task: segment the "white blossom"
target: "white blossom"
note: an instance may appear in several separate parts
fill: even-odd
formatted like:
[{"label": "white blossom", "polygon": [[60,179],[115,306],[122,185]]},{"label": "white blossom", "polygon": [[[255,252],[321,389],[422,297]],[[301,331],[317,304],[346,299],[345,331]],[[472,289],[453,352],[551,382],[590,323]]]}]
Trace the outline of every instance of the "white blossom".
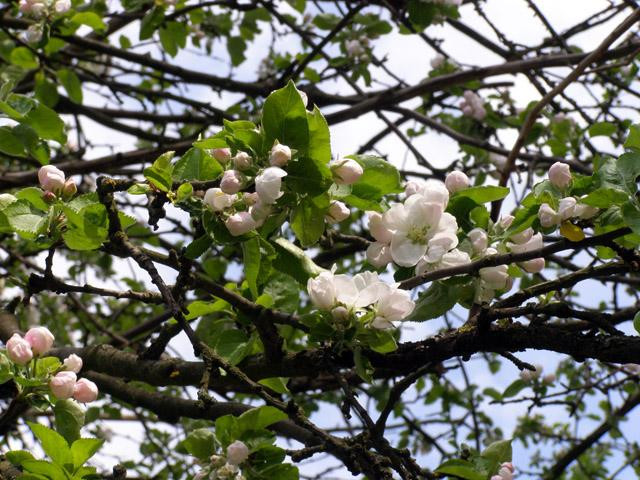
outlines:
[{"label": "white blossom", "polygon": [[264,203],[271,204],[276,202],[283,194],[281,190],[282,182],[282,178],[288,174],[285,171],[278,167],[268,167],[261,172],[255,179],[256,190],[260,198]]},{"label": "white blossom", "polygon": [[210,207],[215,211],[222,211],[232,206],[237,199],[237,195],[232,195],[224,193],[221,189],[217,187],[213,187],[206,191],[203,199],[204,203]]},{"label": "white blossom", "polygon": [[408,198],[404,204],[395,204],[384,214],[383,219],[386,227],[393,232],[391,243],[391,255],[396,264],[407,267],[416,265],[421,258],[426,256],[428,261],[437,261],[448,251],[456,247],[458,243],[457,234],[457,225],[455,217],[444,211],[444,205],[431,201],[425,195],[417,194]]},{"label": "white blossom", "polygon": [[569,165],[565,163],[559,162],[555,162],[549,169],[548,173],[549,181],[556,187],[560,189],[564,189],[570,184],[572,179]]}]

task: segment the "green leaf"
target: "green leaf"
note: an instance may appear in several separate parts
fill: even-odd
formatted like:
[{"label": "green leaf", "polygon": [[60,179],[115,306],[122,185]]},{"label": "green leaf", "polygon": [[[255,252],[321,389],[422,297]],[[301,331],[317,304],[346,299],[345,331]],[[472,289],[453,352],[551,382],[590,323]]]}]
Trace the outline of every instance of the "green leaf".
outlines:
[{"label": "green leaf", "polygon": [[170,56],[175,57],[180,48],[185,48],[186,44],[187,32],[186,26],[181,23],[172,21],[165,24],[159,29],[159,35],[160,41],[164,49]]},{"label": "green leaf", "polygon": [[37,363],[35,371],[37,377],[45,377],[52,374],[58,370],[62,364],[58,358],[54,357],[42,357]]},{"label": "green leaf", "polygon": [[152,37],[156,29],[161,25],[164,20],[164,8],[159,6],[154,6],[144,17],[142,20],[140,25],[139,40],[146,40]]},{"label": "green leaf", "polygon": [[10,56],[10,61],[11,63],[27,70],[38,68],[39,64],[38,60],[32,50],[26,47],[17,47],[12,50]]},{"label": "green leaf", "polygon": [[263,429],[277,422],[285,420],[288,418],[287,414],[271,406],[263,406],[249,410],[238,417],[238,425],[242,431],[255,430]]},{"label": "green leaf", "polygon": [[7,155],[25,157],[24,146],[19,138],[15,135],[10,127],[2,126],[4,127],[0,127],[0,152],[1,152]]},{"label": "green leaf", "polygon": [[306,247],[314,244],[319,240],[325,229],[324,217],[329,207],[329,200],[328,195],[323,195],[314,198],[306,197],[292,210],[291,217],[291,227],[303,247]]},{"label": "green leaf", "polygon": [[104,439],[90,438],[81,438],[76,440],[75,440],[71,446],[71,453],[73,458],[74,466],[77,469],[83,465],[89,459],[99,450],[104,442]]},{"label": "green leaf", "polygon": [[588,132],[590,137],[603,136],[610,136],[614,134],[617,130],[617,126],[609,122],[598,122],[593,124],[588,128]]},{"label": "green leaf", "polygon": [[175,152],[169,151],[159,156],[150,167],[145,168],[143,172],[146,179],[157,188],[162,191],[167,192],[171,191],[173,182],[172,179],[173,166],[170,164]]},{"label": "green leaf", "polygon": [[69,69],[59,69],[56,73],[60,82],[65,89],[69,97],[74,103],[81,104],[83,100],[83,96],[82,87],[81,83],[76,73]]},{"label": "green leaf", "polygon": [[286,86],[273,92],[267,97],[263,109],[262,123],[266,136],[266,143],[269,148],[277,140],[293,149],[298,150],[300,156],[306,156],[309,144],[309,129],[306,109],[298,91],[291,80]]},{"label": "green leaf", "polygon": [[640,234],[640,211],[634,203],[629,202],[622,205],[622,214],[624,223],[633,230],[633,233]]},{"label": "green leaf", "polygon": [[633,325],[636,332],[640,334],[640,312],[637,312],[633,320]]},{"label": "green leaf", "polygon": [[77,24],[86,25],[90,27],[94,30],[98,32],[102,32],[106,31],[107,27],[106,25],[99,15],[94,12],[90,11],[86,11],[82,12],[78,12],[71,18],[70,22]]},{"label": "green leaf", "polygon": [[13,451],[7,451],[5,455],[8,461],[14,465],[19,466],[21,465],[23,461],[28,460],[34,460],[35,458],[30,452],[23,450],[17,450]]},{"label": "green leaf", "polygon": [[44,212],[48,212],[50,207],[42,198],[43,192],[40,188],[34,187],[28,187],[21,190],[16,193],[16,198],[21,199],[27,200],[33,207],[39,210]]},{"label": "green leaf", "polygon": [[46,229],[47,223],[47,218],[45,214],[39,211],[35,210],[27,200],[22,199],[8,205],[2,212],[6,216],[11,228],[23,238],[28,239],[34,239]]},{"label": "green leaf", "polygon": [[93,203],[81,208],[77,213],[72,207],[67,206],[63,207],[67,220],[67,229],[63,234],[63,238],[67,246],[71,249],[80,251],[97,249],[106,241],[108,234],[108,219],[106,208],[101,204],[97,203]]},{"label": "green leaf", "polygon": [[76,402],[66,399],[56,400],[56,402],[53,409],[56,429],[66,440],[70,444],[80,438],[80,431],[85,422],[85,413],[83,408]]},{"label": "green leaf", "polygon": [[289,275],[298,281],[301,285],[306,285],[309,278],[313,278],[325,270],[317,265],[306,255],[304,251],[284,238],[279,237],[274,240],[274,245],[277,255],[277,259],[273,265],[278,270]]},{"label": "green leaf", "polygon": [[73,458],[67,442],[64,437],[55,431],[43,425],[31,422],[27,422],[34,435],[38,438],[44,451],[53,461],[55,463],[63,467],[67,464],[73,464]]},{"label": "green leaf", "polygon": [[332,30],[340,21],[340,17],[330,13],[323,13],[315,16],[313,22],[320,30]]},{"label": "green leaf", "polygon": [[55,111],[40,103],[36,103],[38,104],[28,112],[24,117],[22,121],[34,129],[39,136],[45,139],[54,140],[61,144],[66,144],[66,135],[64,131],[64,123]]},{"label": "green leaf", "polygon": [[503,393],[503,398],[507,398],[512,397],[516,395],[525,388],[527,387],[527,383],[520,379],[513,382],[507,387]]},{"label": "green leaf", "polygon": [[287,387],[288,378],[278,377],[274,377],[270,378],[266,378],[259,381],[260,384],[276,392],[281,394],[290,393]]},{"label": "green leaf", "polygon": [[302,194],[319,195],[327,190],[332,182],[332,176],[328,165],[331,158],[330,133],[325,119],[316,106],[312,112],[307,112],[309,135],[308,151],[306,155],[300,155],[287,166],[287,184],[295,191]]},{"label": "green leaf", "polygon": [[258,297],[257,281],[260,270],[261,254],[259,237],[256,236],[242,243],[243,260],[245,276],[254,299]]},{"label": "green leaf", "polygon": [[505,198],[509,192],[509,188],[496,186],[475,186],[456,192],[451,198],[468,198],[479,204],[496,201]]},{"label": "green leaf", "polygon": [[628,194],[619,189],[609,188],[599,188],[589,193],[586,197],[580,199],[580,203],[600,208],[608,208],[614,205],[619,205],[626,202],[629,198]]},{"label": "green leaf", "polygon": [[68,478],[64,470],[60,465],[42,460],[23,460],[22,465],[23,469],[28,472],[34,474],[53,480],[67,480]]},{"label": "green leaf", "polygon": [[640,175],[640,152],[630,152],[624,154],[619,157],[616,163],[616,168],[626,190],[631,194],[635,194],[637,190],[637,180]]},{"label": "green leaf", "polygon": [[196,147],[189,149],[176,163],[173,169],[172,175],[175,180],[180,181],[190,180],[205,181],[213,180],[219,177],[222,173],[223,169],[213,156],[209,154],[204,150]]},{"label": "green leaf", "polygon": [[446,461],[437,468],[435,472],[448,475],[453,475],[456,479],[473,480],[486,480],[486,476],[476,471],[475,466],[470,462],[460,459],[452,459]]},{"label": "green leaf", "polygon": [[190,432],[182,443],[183,445],[190,454],[203,461],[208,461],[209,457],[215,453],[215,437],[212,431],[207,428],[200,428]]},{"label": "green leaf", "polygon": [[226,360],[233,365],[240,363],[249,353],[247,346],[248,346],[248,339],[246,334],[239,330],[231,329],[224,331],[220,334],[214,347],[215,351]]},{"label": "green leaf", "polygon": [[433,282],[426,291],[420,294],[415,307],[412,313],[406,320],[420,322],[437,318],[450,310],[457,302],[459,292],[446,285],[441,282]]},{"label": "green leaf", "polygon": [[510,462],[512,459],[512,446],[511,444],[512,440],[501,440],[492,443],[483,450],[480,455],[482,458],[488,460],[486,467],[490,474],[497,473],[498,470],[501,464],[505,462]]},{"label": "green leaf", "polygon": [[182,202],[186,200],[192,196],[193,194],[193,186],[189,183],[182,183],[178,188],[176,192],[176,202]]},{"label": "green leaf", "polygon": [[233,66],[238,66],[244,62],[246,58],[244,54],[246,50],[246,43],[242,37],[236,36],[231,36],[227,38],[227,49]]},{"label": "green leaf", "polygon": [[354,361],[356,372],[360,378],[369,383],[373,383],[373,369],[371,364],[368,358],[363,355],[360,348],[356,348],[353,353],[354,357]]},{"label": "green leaf", "polygon": [[630,127],[628,136],[624,144],[624,147],[634,149],[640,150],[640,125],[635,124]]}]

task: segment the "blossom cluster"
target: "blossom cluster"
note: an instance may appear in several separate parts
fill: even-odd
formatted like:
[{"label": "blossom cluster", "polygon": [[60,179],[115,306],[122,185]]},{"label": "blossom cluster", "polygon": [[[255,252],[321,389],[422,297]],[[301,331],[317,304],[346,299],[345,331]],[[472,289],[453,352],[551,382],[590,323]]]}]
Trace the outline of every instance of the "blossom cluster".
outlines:
[{"label": "blossom cluster", "polygon": [[484,107],[484,103],[481,97],[476,93],[470,90],[466,90],[463,94],[463,99],[460,104],[460,107],[464,115],[468,116],[477,120],[482,121],[486,116],[486,111]]},{"label": "blossom cluster", "polygon": [[220,455],[212,455],[208,464],[194,476],[194,480],[202,480],[206,479],[213,480],[244,480],[245,478],[242,474],[239,466],[248,459],[250,451],[244,442],[236,440],[227,447],[226,452],[226,456]]},{"label": "blossom cluster", "polygon": [[77,193],[77,187],[73,179],[66,179],[64,172],[53,165],[47,165],[40,168],[38,172],[38,179],[42,189],[44,192],[43,198],[48,201],[52,201],[58,196],[62,196],[65,198],[69,198]]},{"label": "blossom cluster", "polygon": [[364,36],[357,39],[353,39],[345,41],[344,45],[347,55],[351,58],[355,60],[362,61],[367,61],[369,58],[368,50],[370,43],[369,38]]},{"label": "blossom cluster", "polygon": [[[426,272],[463,265],[486,256],[509,252],[522,253],[541,249],[544,245],[542,234],[529,228],[505,238],[504,234],[515,219],[510,215],[504,216],[495,224],[491,224],[488,231],[481,228],[472,228],[459,246],[458,229],[456,218],[446,212],[450,194],[454,194],[470,187],[470,181],[466,174],[460,171],[453,171],[446,176],[444,183],[436,180],[408,182],[405,187],[405,202],[393,204],[385,213],[367,212],[370,232],[375,241],[370,244],[366,253],[368,262],[377,268],[382,268],[392,262],[404,267],[415,267],[415,274],[420,275]],[[507,291],[511,289],[513,281],[507,264],[480,268],[476,289],[476,301],[485,302],[495,297],[497,291]],[[530,273],[538,273],[545,268],[545,258],[535,258],[518,263],[520,267]]]},{"label": "blossom cluster", "polygon": [[[592,218],[600,212],[598,208],[581,203],[574,197],[564,197],[559,202],[557,210],[553,209],[548,203],[543,203],[538,212],[538,216],[541,226],[545,228],[556,227],[562,224],[562,222],[574,219],[581,219],[586,220]],[[550,183],[559,190],[564,191],[571,184],[572,178],[569,165],[559,162],[555,162],[550,168],[548,174]]]},{"label": "blossom cluster", "polygon": [[[535,364],[535,370],[531,370],[525,369],[520,372],[520,378],[525,382],[530,383],[535,381],[541,377],[543,370],[543,366],[539,364]],[[542,382],[547,385],[551,384],[556,381],[556,377],[554,373],[550,373],[542,377]]]},{"label": "blossom cluster", "polygon": [[[72,397],[83,404],[96,400],[98,393],[98,389],[95,383],[84,378],[78,380],[76,375],[81,370],[83,363],[81,358],[75,354],[71,354],[63,361],[62,370],[56,373],[50,380],[48,384],[52,394],[59,399],[67,399]],[[6,350],[7,356],[14,364],[23,366],[40,357],[51,349],[55,340],[53,335],[45,326],[30,328],[23,338],[19,333],[14,333],[6,343]]]},{"label": "blossom cluster", "polygon": [[308,280],[307,289],[312,303],[319,309],[331,312],[332,317],[337,321],[343,321],[353,317],[369,319],[371,328],[384,329],[393,327],[393,322],[402,320],[411,314],[415,306],[407,291],[398,289],[398,284],[389,284],[381,280],[376,273],[367,271],[351,277],[343,274],[335,275],[335,268],[330,272],[326,271],[321,273],[316,277]]},{"label": "blossom cluster", "polygon": [[28,15],[36,19],[43,18],[50,15],[56,14],[60,15],[69,11],[72,5],[70,0],[20,0],[19,5],[19,9],[23,14]]},{"label": "blossom cluster", "polygon": [[[211,151],[216,160],[228,167],[223,174],[219,187],[210,188],[205,192],[204,203],[223,218],[227,230],[234,236],[240,236],[256,229],[263,225],[267,218],[275,212],[275,205],[284,192],[283,180],[287,175],[286,167],[294,157],[296,152],[286,145],[276,142],[271,148],[268,160],[269,166],[261,167],[259,161],[251,157],[247,152],[239,151],[233,156],[230,148],[218,148]],[[330,164],[333,180],[337,185],[350,185],[356,182],[364,172],[359,163],[351,159],[335,159]],[[340,222],[350,217],[350,211],[345,203],[335,200],[330,205],[325,218],[328,224]],[[299,92],[305,102],[307,97],[303,92]],[[245,191],[253,186],[254,191]]]},{"label": "blossom cluster", "polygon": [[506,462],[501,464],[500,468],[497,475],[493,475],[490,480],[513,480],[514,476],[515,468],[511,462]]}]

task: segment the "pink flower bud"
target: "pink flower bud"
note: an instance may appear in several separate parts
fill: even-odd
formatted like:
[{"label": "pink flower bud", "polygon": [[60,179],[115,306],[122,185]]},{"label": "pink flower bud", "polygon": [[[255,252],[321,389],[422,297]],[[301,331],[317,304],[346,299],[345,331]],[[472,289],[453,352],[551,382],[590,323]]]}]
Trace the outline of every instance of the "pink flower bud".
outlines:
[{"label": "pink flower bud", "polygon": [[515,471],[515,469],[512,463],[510,462],[504,462],[503,464],[502,462],[501,468],[506,468],[512,473],[516,472]]},{"label": "pink flower bud", "polygon": [[458,171],[453,171],[448,174],[445,179],[445,185],[450,193],[455,193],[461,190],[464,190],[470,186],[470,181],[468,177],[464,172]]},{"label": "pink flower bud", "polygon": [[330,163],[330,166],[333,174],[334,182],[339,185],[350,185],[358,181],[363,174],[363,170],[359,163],[351,159],[345,159],[343,160],[335,160]]},{"label": "pink flower bud", "polygon": [[543,227],[548,228],[553,226],[557,226],[560,222],[560,217],[557,212],[550,207],[547,203],[543,203],[540,207],[538,212],[538,216],[540,223]]},{"label": "pink flower bud", "polygon": [[213,149],[212,154],[214,158],[220,162],[224,163],[228,162],[231,158],[231,150],[228,148],[215,148],[217,149]]},{"label": "pink flower bud", "polygon": [[77,192],[77,188],[76,184],[74,180],[70,178],[71,179],[67,179],[65,183],[63,188],[62,193],[66,198],[70,198],[74,196]]},{"label": "pink flower bud", "polygon": [[50,191],[44,191],[42,195],[42,199],[48,204],[51,204],[55,202],[57,198],[56,194]]},{"label": "pink flower bud", "polygon": [[233,158],[233,162],[235,169],[240,170],[245,170],[251,167],[252,163],[252,159],[250,155],[243,151],[239,151]]},{"label": "pink flower bud", "polygon": [[479,228],[475,228],[468,233],[468,237],[472,245],[473,251],[475,253],[482,253],[487,249],[488,245],[488,238],[487,234],[483,229]]},{"label": "pink flower bud", "polygon": [[244,234],[256,228],[256,222],[252,216],[249,212],[243,211],[245,212],[238,212],[235,214],[230,216],[225,222],[225,224],[229,232],[234,236],[239,236]]},{"label": "pink flower bud", "polygon": [[549,179],[552,184],[556,187],[560,189],[564,189],[570,184],[572,179],[569,165],[559,162],[555,162],[550,168],[548,174]]},{"label": "pink flower bud", "polygon": [[65,177],[64,173],[53,165],[47,165],[40,168],[38,172],[38,178],[43,190],[56,193],[61,191],[64,187],[65,183]]},{"label": "pink flower bud", "polygon": [[560,200],[558,210],[558,214],[561,220],[568,220],[574,216],[575,209],[577,202],[574,197],[566,197]]},{"label": "pink flower bud", "polygon": [[26,0],[20,0],[19,5],[19,11],[26,14],[30,12],[31,6],[31,5],[30,1]]},{"label": "pink flower bud", "polygon": [[67,12],[71,7],[71,3],[70,0],[57,0],[54,4],[54,8],[55,12],[59,14],[63,14]]},{"label": "pink flower bud", "polygon": [[365,51],[359,40],[353,39],[355,40],[349,40],[345,42],[345,49],[348,56],[352,57],[356,57],[360,55],[365,52]]},{"label": "pink flower bud", "polygon": [[351,212],[347,206],[343,202],[337,201],[333,201],[330,206],[327,215],[325,215],[325,219],[327,223],[332,224],[341,222],[349,217]]},{"label": "pink flower bud", "polygon": [[96,384],[88,379],[82,378],[76,382],[73,393],[73,398],[78,401],[82,403],[86,403],[91,402],[96,400],[98,395],[98,388]]},{"label": "pink flower bud", "polygon": [[77,378],[75,373],[71,371],[62,371],[55,375],[49,382],[49,386],[54,396],[59,399],[66,399],[71,398],[74,394]]},{"label": "pink flower bud", "polygon": [[220,187],[223,192],[227,194],[234,194],[241,190],[244,183],[245,178],[243,174],[236,170],[226,170],[220,183]]},{"label": "pink flower bud", "polygon": [[54,335],[45,327],[34,327],[27,331],[24,339],[30,344],[32,352],[37,356],[42,354],[50,350],[54,342]]},{"label": "pink flower bud", "polygon": [[12,337],[6,342],[7,354],[10,360],[19,365],[24,365],[30,361],[33,357],[33,353],[31,349],[31,345],[18,334],[14,333]]},{"label": "pink flower bud", "polygon": [[227,462],[232,465],[238,465],[244,462],[249,456],[249,449],[242,441],[236,440],[227,447]]},{"label": "pink flower bud", "polygon": [[66,370],[78,374],[82,368],[83,364],[82,358],[75,354],[71,354],[62,362]]},{"label": "pink flower bud", "polygon": [[40,18],[45,13],[46,7],[44,3],[40,2],[35,2],[31,4],[30,13],[36,18]]},{"label": "pink flower bud", "polygon": [[544,269],[545,265],[545,258],[534,258],[536,259],[529,260],[521,263],[522,268],[526,271],[530,273],[538,273]]},{"label": "pink flower bud", "polygon": [[506,215],[501,217],[498,223],[499,226],[504,230],[508,229],[511,225],[512,224],[515,217],[511,215]]},{"label": "pink flower bud", "polygon": [[523,244],[528,242],[532,237],[534,233],[533,229],[529,227],[529,228],[526,229],[522,231],[512,235],[510,238],[514,243],[519,244]]},{"label": "pink flower bud", "polygon": [[497,289],[501,290],[506,288],[509,280],[508,269],[507,265],[498,265],[498,266],[482,268],[478,271],[483,282],[485,282],[486,286],[491,289]]},{"label": "pink flower bud", "polygon": [[554,383],[556,379],[556,375],[552,373],[545,375],[542,380],[544,384],[545,384],[549,385]]},{"label": "pink flower bud", "polygon": [[270,157],[269,161],[271,166],[281,167],[285,166],[291,159],[292,153],[290,148],[286,145],[279,144],[275,144],[271,150]]},{"label": "pink flower bud", "polygon": [[349,317],[349,310],[346,308],[342,306],[337,306],[331,310],[331,314],[333,319],[340,322],[346,321]]}]

